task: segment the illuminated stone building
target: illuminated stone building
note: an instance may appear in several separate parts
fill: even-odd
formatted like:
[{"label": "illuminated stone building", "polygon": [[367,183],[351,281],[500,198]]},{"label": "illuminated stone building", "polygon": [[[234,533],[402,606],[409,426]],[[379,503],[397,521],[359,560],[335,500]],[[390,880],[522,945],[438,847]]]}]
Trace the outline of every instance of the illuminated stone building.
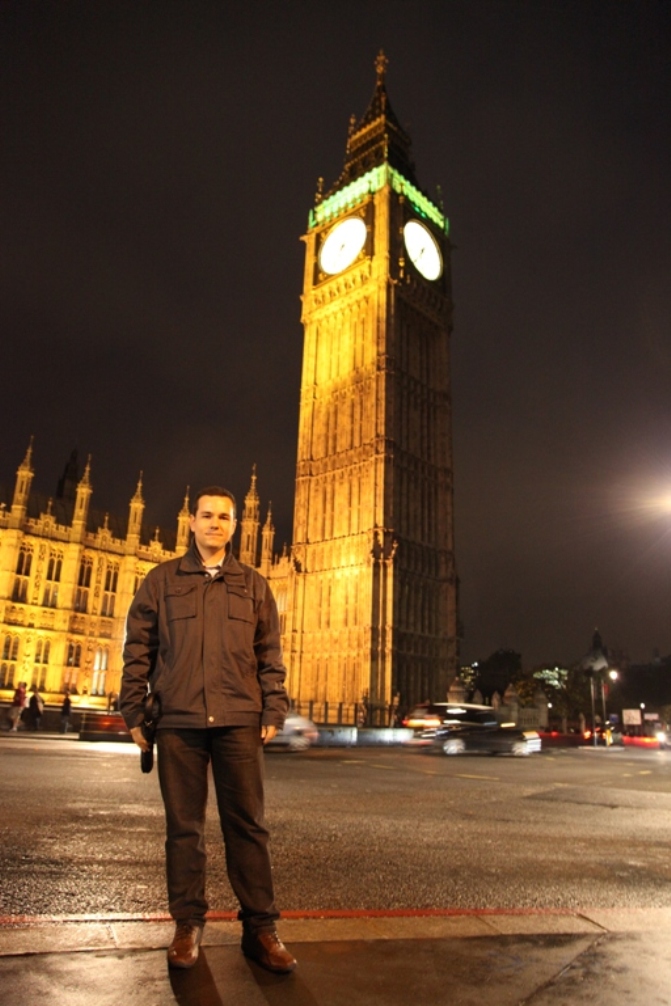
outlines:
[{"label": "illuminated stone building", "polygon": [[[275,557],[271,507],[262,525],[255,467],[239,518],[238,556],[268,577],[278,602],[291,701],[320,722],[353,722],[364,713],[369,723],[388,722],[390,707],[443,698],[458,670],[457,586],[454,560],[450,369],[451,295],[449,226],[440,204],[420,189],[411,157],[410,140],[389,104],[385,83],[385,57],[379,54],[374,95],[361,121],[351,120],[343,172],[329,192],[319,191],[308,222],[303,293],[304,357],[301,383],[293,546]],[[18,470],[11,506],[0,505],[0,689],[25,681],[55,694],[69,688],[92,697],[118,691],[126,610],[138,583],[154,564],[185,552],[189,537],[188,491],[173,534],[144,529],[141,478],[124,521],[91,510],[91,463],[80,478],[73,461],[51,500],[32,493],[32,444]]]},{"label": "illuminated stone building", "polygon": [[[126,614],[133,595],[147,572],[156,564],[184,553],[189,545],[189,502],[188,489],[173,532],[145,527],[142,476],[129,503],[127,516],[123,519],[93,510],[90,458],[80,478],[74,452],[52,497],[33,492],[33,448],[32,441],[17,471],[11,503],[0,501],[0,690],[6,701],[19,682],[37,686],[48,698],[69,691],[88,703],[104,705],[119,690]],[[269,573],[273,565],[272,552],[274,530],[270,513],[261,529],[258,519],[259,508],[255,472],[243,509],[241,542],[246,551],[244,559]],[[281,571],[288,568],[287,555],[274,561],[280,596],[286,598]]]},{"label": "illuminated stone building", "polygon": [[403,705],[427,698],[444,697],[457,669],[457,586],[454,555],[450,369],[452,310],[448,224],[441,206],[420,189],[411,157],[410,140],[390,106],[385,85],[386,60],[382,52],[376,61],[377,81],[371,102],[361,121],[351,120],[343,172],[328,193],[318,192],[307,230],[302,314],[304,343],[292,557],[295,570],[285,643],[291,697],[314,703],[319,719],[328,720],[341,708],[347,721],[357,703],[366,702],[369,720],[380,721],[397,694]]},{"label": "illuminated stone building", "polygon": [[187,550],[189,531],[187,498],[178,516],[172,550],[162,544],[158,527],[150,541],[141,542],[144,504],[141,476],[130,503],[125,525],[91,509],[91,466],[89,458],[80,479],[74,454],[52,498],[30,492],[34,474],[32,441],[17,473],[11,505],[0,503],[0,688],[10,690],[22,680],[50,694],[68,690],[80,695],[99,696],[118,691],[126,611],[134,593],[145,574],[157,563]]}]

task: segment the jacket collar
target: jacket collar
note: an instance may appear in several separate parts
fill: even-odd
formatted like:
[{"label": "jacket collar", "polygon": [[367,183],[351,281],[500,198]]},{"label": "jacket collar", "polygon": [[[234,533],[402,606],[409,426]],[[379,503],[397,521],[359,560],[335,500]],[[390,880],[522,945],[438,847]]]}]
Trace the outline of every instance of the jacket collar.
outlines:
[{"label": "jacket collar", "polygon": [[[197,549],[194,541],[192,541],[186,553],[181,557],[178,568],[180,573],[205,573],[205,569],[202,562],[202,559]],[[225,579],[234,579],[238,577],[245,577],[241,566],[233,555],[229,545],[221,567],[223,575]]]}]

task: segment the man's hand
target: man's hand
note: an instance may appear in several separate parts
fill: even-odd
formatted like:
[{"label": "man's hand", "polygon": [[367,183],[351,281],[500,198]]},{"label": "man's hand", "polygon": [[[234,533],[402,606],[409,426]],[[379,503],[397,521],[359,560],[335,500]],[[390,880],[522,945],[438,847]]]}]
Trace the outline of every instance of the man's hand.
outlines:
[{"label": "man's hand", "polygon": [[145,737],[141,725],[136,727],[130,728],[130,732],[133,742],[144,752],[149,752],[149,745]]},{"label": "man's hand", "polygon": [[261,736],[264,745],[268,743],[276,736],[277,732],[277,728],[273,725],[261,725]]}]

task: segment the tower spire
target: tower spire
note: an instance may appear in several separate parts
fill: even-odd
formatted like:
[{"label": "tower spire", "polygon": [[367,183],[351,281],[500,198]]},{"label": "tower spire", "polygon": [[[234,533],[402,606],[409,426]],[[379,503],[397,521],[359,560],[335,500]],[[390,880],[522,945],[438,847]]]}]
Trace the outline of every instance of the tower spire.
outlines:
[{"label": "tower spire", "polygon": [[21,467],[28,469],[32,471],[32,457],[33,451],[34,435],[31,435],[28,447]]},{"label": "tower spire", "polygon": [[133,551],[135,547],[139,544],[145,502],[143,496],[143,473],[141,470],[134,495],[129,504],[129,514],[126,539],[129,544],[129,550]]},{"label": "tower spire", "polygon": [[344,170],[331,191],[336,190],[362,176],[375,167],[387,163],[401,173],[407,180],[416,186],[415,169],[411,154],[411,140],[401,125],[390,104],[386,88],[386,77],[389,60],[381,48],[374,62],[376,81],[374,91],[368,107],[361,119],[357,121],[355,116],[351,117],[349,125]]},{"label": "tower spire", "polygon": [[177,554],[182,554],[187,550],[189,542],[190,520],[190,501],[189,497],[190,487],[187,485],[182,507],[177,518],[177,527],[176,550]]},{"label": "tower spire", "polygon": [[260,502],[257,487],[256,464],[253,464],[250,488],[245,497],[242,513],[241,526],[240,561],[249,565],[255,567],[257,562],[259,529],[260,523]]},{"label": "tower spire", "polygon": [[269,501],[266,520],[261,533],[262,537],[260,569],[262,575],[267,576],[269,575],[272,564],[275,529],[272,518],[272,503]]},{"label": "tower spire", "polygon": [[89,453],[86,463],[83,475],[76,488],[75,505],[72,523],[72,540],[79,541],[83,540],[86,529],[89,505],[92,492],[92,487],[90,479],[91,463],[91,456]]},{"label": "tower spire", "polygon": [[143,494],[143,471],[141,470],[139,474],[138,482],[136,488],[136,490],[131,502],[138,503],[144,503]]},{"label": "tower spire", "polygon": [[34,471],[32,465],[32,459],[34,438],[32,435],[24,458],[17,470],[15,486],[11,510],[12,516],[20,520],[26,516],[28,502]]},{"label": "tower spire", "polygon": [[386,72],[389,61],[385,54],[383,49],[381,48],[376,58],[374,63],[377,75],[377,80],[378,86],[384,85]]}]

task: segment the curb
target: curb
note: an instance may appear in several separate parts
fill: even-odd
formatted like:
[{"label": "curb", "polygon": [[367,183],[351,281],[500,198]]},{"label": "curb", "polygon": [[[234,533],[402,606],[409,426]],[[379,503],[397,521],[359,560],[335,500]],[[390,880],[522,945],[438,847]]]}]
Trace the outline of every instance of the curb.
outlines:
[{"label": "curb", "polygon": [[[280,923],[281,934],[286,943],[388,940],[412,940],[524,936],[593,935],[671,931],[671,908],[612,909],[592,908],[579,910],[545,909],[434,909],[291,911],[283,913]],[[172,937],[174,924],[168,915],[111,914],[88,916],[18,916],[0,917],[0,957],[102,951],[164,950]],[[238,944],[240,937],[240,926],[235,913],[209,913],[203,940],[203,946]]]}]

